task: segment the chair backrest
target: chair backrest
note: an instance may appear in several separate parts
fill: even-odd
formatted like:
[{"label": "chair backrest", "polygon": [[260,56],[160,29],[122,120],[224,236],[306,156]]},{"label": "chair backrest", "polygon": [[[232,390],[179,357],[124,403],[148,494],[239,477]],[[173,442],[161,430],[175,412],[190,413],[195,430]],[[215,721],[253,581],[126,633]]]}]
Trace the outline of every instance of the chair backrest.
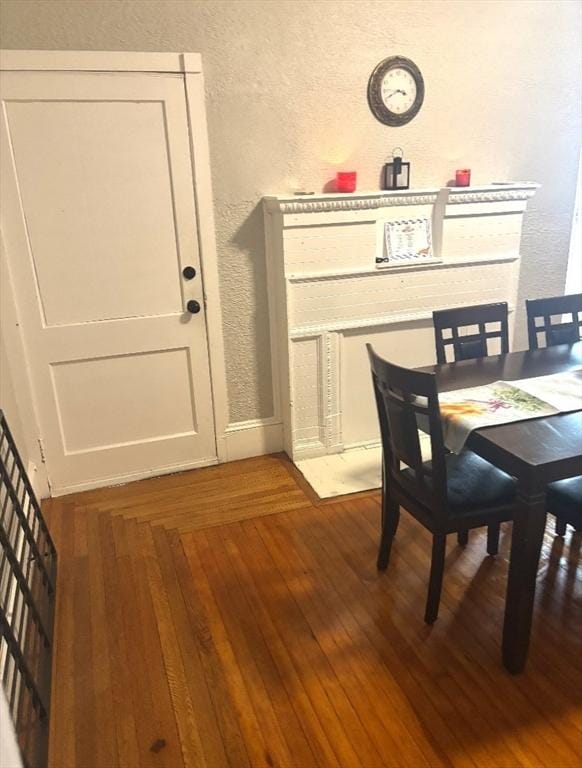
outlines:
[{"label": "chair backrest", "polygon": [[[571,344],[579,341],[582,335],[582,294],[567,295],[542,299],[526,300],[529,348],[533,350],[545,346],[553,346],[561,344]],[[568,320],[564,320],[563,315],[569,316]],[[541,346],[539,337],[540,333],[542,335]],[[553,323],[552,318],[557,318]]]},{"label": "chair backrest", "polygon": [[[479,305],[434,311],[433,316],[437,360],[438,364],[488,356],[489,352],[488,342],[492,339],[500,339],[500,353],[509,353],[508,320],[508,306],[506,302],[499,303]],[[477,329],[462,335],[458,332],[462,328],[471,329],[472,326]],[[447,347],[452,348],[452,360],[447,360]],[[493,323],[498,327],[492,328]]]},{"label": "chair backrest", "polygon": [[[373,385],[381,431],[385,482],[394,483],[404,493],[430,510],[435,517],[442,519],[446,516],[448,507],[447,503],[445,454],[436,383],[434,374],[406,369],[388,362],[376,354],[371,345],[367,344],[372,373]],[[420,425],[429,435],[431,447],[431,462],[428,466],[423,461],[418,431]],[[413,473],[402,473],[401,462],[407,465]]]}]

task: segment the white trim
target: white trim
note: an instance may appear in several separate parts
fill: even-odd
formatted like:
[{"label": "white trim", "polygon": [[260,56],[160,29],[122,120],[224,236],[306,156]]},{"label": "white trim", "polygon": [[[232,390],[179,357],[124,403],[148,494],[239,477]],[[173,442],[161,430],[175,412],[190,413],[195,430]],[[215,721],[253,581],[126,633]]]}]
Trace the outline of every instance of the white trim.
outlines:
[{"label": "white trim", "polygon": [[566,294],[579,293],[582,289],[582,153],[579,158],[579,162],[577,178],[576,193],[574,205],[568,261],[564,293]]},{"label": "white trim", "polygon": [[225,438],[229,415],[220,291],[219,284],[210,160],[205,104],[203,76],[201,72],[196,74],[185,74],[186,109],[188,114],[191,152],[197,211],[200,257],[202,267],[206,318],[217,453],[219,462],[228,460]]},{"label": "white trim", "polygon": [[264,197],[266,207],[269,212],[279,211],[284,214],[325,213],[329,212],[371,210],[392,206],[434,204],[441,189],[436,188],[425,190],[412,190],[393,192],[368,192],[344,194],[331,193],[314,196],[268,196]]},{"label": "white trim", "polygon": [[[342,452],[345,453],[356,450],[373,450],[378,448],[382,448],[382,442],[380,438],[358,442],[345,445]],[[430,449],[431,445],[430,438],[430,434],[418,429],[418,435],[421,446],[421,452],[426,458],[428,461],[430,458]]]},{"label": "white trim", "polygon": [[515,182],[511,183],[485,186],[481,187],[459,188],[450,188],[449,193],[448,204],[459,204],[485,202],[496,202],[526,200],[532,198],[541,185],[535,182],[527,182],[523,183]]},{"label": "white trim", "polygon": [[368,440],[347,444],[343,446],[343,451],[346,452],[353,450],[376,449],[374,448],[382,447],[381,439],[378,438],[373,440]]},{"label": "white trim", "polygon": [[[201,57],[200,53],[160,53],[84,51],[0,51],[0,71],[72,71],[177,73],[183,76],[185,92],[196,203],[200,259],[203,277],[206,325],[207,329],[217,455],[218,461],[227,461],[226,431],[228,423],[228,405],[222,319],[219,286],[210,163]],[[216,462],[204,459],[202,462],[121,477],[118,482],[127,482],[156,474],[177,471]],[[92,481],[82,486],[52,489],[55,495],[96,487],[102,483]]]},{"label": "white trim", "polygon": [[319,213],[345,211],[356,211],[406,205],[431,205],[435,203],[438,195],[445,196],[444,203],[470,203],[527,200],[533,196],[540,185],[532,182],[513,182],[504,184],[464,188],[451,188],[447,187],[430,189],[365,192],[342,194],[337,193],[291,197],[287,195],[278,196],[272,195],[263,197],[268,212],[278,211],[284,214]]},{"label": "white trim", "polygon": [[[285,300],[284,291],[284,282],[276,277],[276,270],[274,266],[267,269],[267,297],[268,301],[271,375],[273,402],[273,413],[275,419],[282,421],[282,391],[281,368],[279,356],[280,343],[286,343],[287,333],[280,328],[281,315],[275,308]],[[264,239],[265,247],[265,258],[268,258],[277,246],[273,238],[272,228],[270,224],[270,217],[264,224],[265,235]]]},{"label": "white trim", "polygon": [[109,487],[127,484],[134,481],[168,474],[172,474],[202,467],[216,465],[218,462],[215,457],[210,457],[192,462],[182,463],[154,469],[115,476],[105,480],[101,478],[77,484],[53,487],[51,490],[51,496],[56,497],[98,488]]},{"label": "white trim", "polygon": [[197,53],[116,52],[93,51],[15,50],[1,50],[0,55],[0,69],[6,71],[66,71],[133,72],[187,73],[202,73],[201,55]]},{"label": "white trim", "polygon": [[[520,261],[519,246],[526,203],[540,186],[536,183],[513,182],[460,189],[449,188],[346,194],[265,197],[263,201],[267,234],[267,264],[272,275],[269,294],[272,323],[280,328],[278,349],[281,383],[281,414],[284,426],[285,448],[292,460],[342,452],[348,442],[370,437],[369,413],[357,398],[370,387],[357,336],[380,332],[394,361],[411,366],[430,361],[428,329],[434,310],[478,303],[484,297],[514,305]],[[432,218],[435,259],[381,268],[377,261],[383,250],[385,222],[414,216]],[[415,326],[422,326],[423,337],[416,346],[407,332]],[[314,349],[313,338],[320,339],[320,348]],[[349,400],[350,414],[341,413]],[[345,366],[354,364],[354,370],[346,372]]]},{"label": "white trim", "polygon": [[226,461],[232,461],[255,456],[280,452],[283,448],[283,426],[280,420],[274,417],[250,420],[227,425],[225,436]]},{"label": "white trim", "polygon": [[[358,318],[351,320],[329,321],[323,324],[293,328],[289,328],[289,336],[291,340],[309,338],[319,336],[328,332],[340,332],[357,330],[410,322],[431,319],[433,315],[433,307],[429,310],[424,310],[406,313],[394,313],[368,318]],[[465,304],[449,304],[443,308],[450,309],[466,306]],[[508,313],[514,312],[515,308],[513,304],[508,304]],[[442,309],[438,305],[434,309]]]},{"label": "white trim", "polygon": [[[315,441],[295,442],[292,453],[292,459],[295,464],[299,460],[319,457],[329,455],[329,452],[326,447],[320,441],[316,440]],[[340,453],[344,451],[343,450],[335,451],[335,453]]]},{"label": "white trim", "polygon": [[[18,413],[24,434],[25,446],[17,446],[21,455],[26,452],[29,470],[31,465],[36,469],[34,475],[28,474],[37,498],[49,497],[50,491],[46,466],[43,462],[38,441],[41,434],[36,404],[32,389],[30,369],[22,334],[20,318],[22,312],[17,303],[3,238],[0,230],[0,342],[5,344],[6,359],[14,391],[15,406]],[[6,413],[7,418],[10,426],[10,414]]]},{"label": "white trim", "polygon": [[442,258],[428,260],[423,262],[404,264],[396,264],[388,267],[354,270],[355,269],[338,270],[334,272],[317,272],[301,274],[289,274],[287,278],[291,284],[299,283],[312,282],[320,280],[336,280],[348,277],[356,277],[387,272],[399,272],[454,268],[461,266],[474,266],[518,261],[521,256],[512,254],[507,255],[494,255],[444,261]]}]

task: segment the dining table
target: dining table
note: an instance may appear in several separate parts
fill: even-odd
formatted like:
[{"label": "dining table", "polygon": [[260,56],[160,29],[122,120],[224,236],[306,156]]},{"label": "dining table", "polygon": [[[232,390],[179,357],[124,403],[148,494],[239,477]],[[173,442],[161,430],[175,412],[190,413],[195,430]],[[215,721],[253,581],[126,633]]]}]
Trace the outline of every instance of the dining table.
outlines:
[{"label": "dining table", "polygon": [[[527,660],[532,623],[537,573],[546,522],[545,494],[548,483],[582,474],[582,410],[474,429],[468,436],[465,446],[515,478],[517,486],[515,515],[514,513],[502,643],[502,661],[508,672],[516,674],[523,671]],[[554,346],[541,349],[515,352],[419,368],[435,374],[438,391],[443,392],[484,385],[499,381],[515,381],[570,371],[582,367],[582,340],[573,344]]]}]

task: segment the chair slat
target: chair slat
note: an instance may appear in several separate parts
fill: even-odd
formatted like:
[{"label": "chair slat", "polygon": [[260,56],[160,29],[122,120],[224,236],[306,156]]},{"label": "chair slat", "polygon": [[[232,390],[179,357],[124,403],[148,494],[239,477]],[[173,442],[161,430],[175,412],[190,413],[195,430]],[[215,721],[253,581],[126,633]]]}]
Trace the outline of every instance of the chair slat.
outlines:
[{"label": "chair slat", "polygon": [[[499,339],[502,354],[509,352],[508,315],[508,305],[504,302],[490,304],[478,305],[442,310],[434,310],[433,317],[437,362],[444,365],[447,361],[447,350],[452,347],[453,361],[471,359],[488,356],[489,352],[488,341],[492,339]],[[476,325],[478,329],[477,333],[460,334],[460,329],[472,327]],[[492,323],[499,324],[499,328],[493,330],[486,327]],[[451,335],[448,339],[443,333],[447,330],[451,330]]]},{"label": "chair slat", "polygon": [[[530,300],[526,300],[526,306],[529,348],[533,350],[546,346],[555,346],[561,344],[573,344],[582,338],[582,294],[568,294],[570,295]],[[558,317],[557,322],[552,322],[552,317]],[[564,319],[565,315],[570,319]]]}]

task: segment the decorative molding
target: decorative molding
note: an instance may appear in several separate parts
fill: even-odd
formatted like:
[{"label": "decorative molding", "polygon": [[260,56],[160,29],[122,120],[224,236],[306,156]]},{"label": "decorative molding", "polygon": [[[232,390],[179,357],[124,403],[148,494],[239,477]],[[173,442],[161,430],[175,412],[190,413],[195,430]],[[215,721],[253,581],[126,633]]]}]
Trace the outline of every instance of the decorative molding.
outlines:
[{"label": "decorative molding", "polygon": [[287,196],[268,196],[263,199],[267,212],[279,212],[284,214],[322,213],[369,210],[397,206],[422,205],[433,205],[439,195],[444,198],[443,202],[449,202],[454,204],[527,200],[533,197],[540,184],[527,182],[521,183],[463,188],[446,187],[430,189],[384,192],[336,194],[291,197]]},{"label": "decorative molding", "polygon": [[341,347],[339,334],[335,332],[327,333],[323,335],[325,354],[324,381],[326,397],[324,418],[325,430],[325,442],[328,452],[334,453],[342,450],[341,421],[340,378],[340,353]]},{"label": "decorative molding", "polygon": [[473,203],[514,201],[527,200],[533,197],[540,185],[534,183],[518,187],[501,186],[493,190],[485,191],[466,189],[459,191],[457,189],[451,188],[448,199],[448,204],[460,204]]},{"label": "decorative molding", "polygon": [[[433,348],[431,324],[433,309],[461,307],[486,301],[507,301],[512,309],[516,302],[520,257],[519,246],[526,201],[534,195],[538,184],[518,183],[507,185],[454,189],[450,188],[300,197],[268,197],[263,199],[267,237],[267,262],[273,286],[269,296],[272,322],[278,329],[277,358],[284,386],[280,390],[286,450],[293,460],[343,452],[354,444],[371,439],[377,423],[366,394],[369,390],[369,369],[363,344],[367,335],[373,336],[394,362],[409,366],[429,363]],[[398,263],[386,269],[376,266],[385,252],[385,221],[410,219],[414,205],[424,209],[417,215],[430,216],[435,236],[435,259],[428,262]],[[318,338],[317,354],[313,346],[313,338]],[[456,204],[447,210],[448,200]]]},{"label": "decorative molding", "polygon": [[293,201],[274,198],[266,198],[268,211],[278,211],[284,214],[319,213],[377,209],[385,207],[413,205],[433,205],[437,200],[438,190],[428,193],[416,193],[393,195],[382,195],[363,197],[319,198],[302,199]]},{"label": "decorative molding", "polygon": [[[291,424],[292,445],[307,448],[311,451],[327,452],[327,383],[327,352],[324,333],[316,333],[300,337],[290,348],[290,357],[293,362],[290,379],[290,399],[292,404],[308,402],[311,416],[316,415],[316,420],[305,425],[305,412],[301,407],[295,408]],[[307,368],[306,374],[300,374]]]},{"label": "decorative molding", "polygon": [[233,461],[260,455],[280,452],[283,448],[283,426],[279,418],[273,417],[262,419],[257,419],[229,424],[226,429],[224,434],[226,461]]}]

